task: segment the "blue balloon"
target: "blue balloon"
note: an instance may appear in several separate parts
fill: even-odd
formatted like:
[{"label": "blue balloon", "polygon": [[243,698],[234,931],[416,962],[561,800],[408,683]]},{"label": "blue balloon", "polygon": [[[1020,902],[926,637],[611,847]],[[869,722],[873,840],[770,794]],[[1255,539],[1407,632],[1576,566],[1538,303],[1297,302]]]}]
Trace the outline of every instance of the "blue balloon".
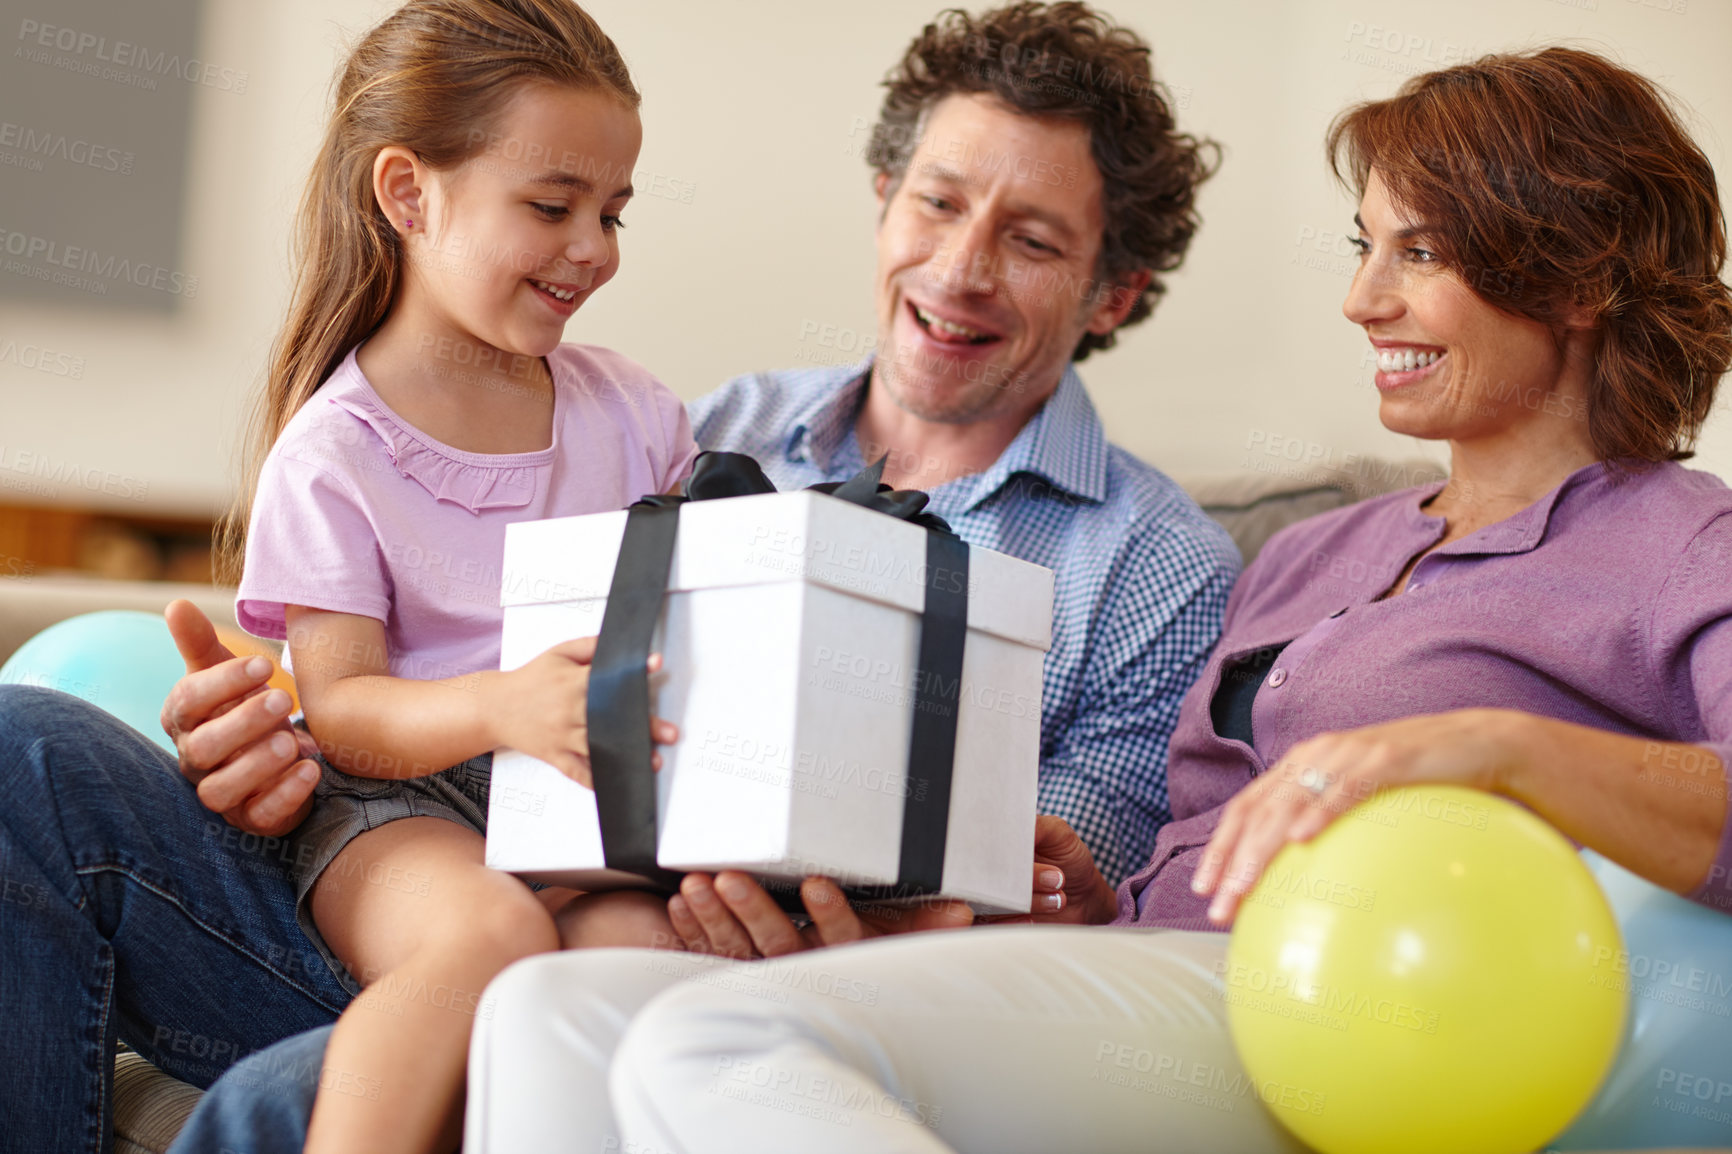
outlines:
[{"label": "blue balloon", "polygon": [[84,614],[58,622],[26,641],[0,669],[0,683],[44,686],[76,695],[110,713],[173,753],[174,745],[160,727],[160,712],[168,692],[186,670],[162,616],[136,611],[111,610]]},{"label": "blue balloon", "polygon": [[1631,996],[1628,1032],[1620,1054],[1596,1097],[1550,1149],[1557,1151],[1639,1149],[1662,1147],[1732,1147],[1732,916],[1695,904],[1650,883],[1589,850],[1582,856],[1604,890],[1623,931],[1627,957],[1609,960],[1608,979],[1626,984]]}]

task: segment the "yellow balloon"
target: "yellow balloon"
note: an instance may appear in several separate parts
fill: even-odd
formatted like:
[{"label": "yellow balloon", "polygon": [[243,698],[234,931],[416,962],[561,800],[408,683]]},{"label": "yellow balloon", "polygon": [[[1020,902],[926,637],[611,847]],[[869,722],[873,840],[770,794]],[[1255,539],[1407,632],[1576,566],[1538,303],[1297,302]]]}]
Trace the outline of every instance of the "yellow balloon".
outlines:
[{"label": "yellow balloon", "polygon": [[272,661],[273,670],[267,684],[271,687],[285,690],[291,697],[291,712],[298,712],[300,707],[294,681],[291,675],[281,667],[275,651],[268,644],[240,631],[220,626],[215,629],[218,640],[237,656],[260,655]]},{"label": "yellow balloon", "polygon": [[1261,1100],[1299,1139],[1326,1154],[1526,1154],[1559,1133],[1590,1100],[1622,1043],[1628,987],[1617,967],[1623,944],[1610,906],[1570,843],[1541,819],[1502,798],[1465,788],[1424,786],[1389,791],[1343,815],[1309,844],[1290,844],[1276,856],[1236,919],[1223,974],[1229,1021],[1237,1050]]}]

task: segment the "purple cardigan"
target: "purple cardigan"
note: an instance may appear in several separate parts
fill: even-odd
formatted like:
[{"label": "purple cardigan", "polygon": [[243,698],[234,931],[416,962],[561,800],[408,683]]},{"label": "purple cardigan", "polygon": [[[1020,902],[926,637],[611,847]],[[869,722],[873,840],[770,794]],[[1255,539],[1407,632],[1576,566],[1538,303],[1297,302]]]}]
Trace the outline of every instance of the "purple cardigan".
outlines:
[{"label": "purple cardigan", "polygon": [[[1684,789],[1703,774],[1732,774],[1732,492],[1718,478],[1671,463],[1617,479],[1597,463],[1577,471],[1546,497],[1509,518],[1436,550],[1417,566],[1403,595],[1378,601],[1412,557],[1443,537],[1446,522],[1420,509],[1442,484],[1399,492],[1313,517],[1275,535],[1239,580],[1227,607],[1222,636],[1201,677],[1186,696],[1169,747],[1169,786],[1174,820],[1161,829],[1150,864],[1120,885],[1117,924],[1215,930],[1188,884],[1226,801],[1297,743],[1311,736],[1417,715],[1474,707],[1508,707],[1636,737],[1705,746],[1720,758],[1664,756],[1658,747],[1648,774]],[[1226,663],[1260,648],[1291,641],[1261,685],[1252,714],[1257,748],[1216,736],[1208,709]],[[1732,913],[1732,827],[1727,821],[1715,863],[1693,900]]]}]

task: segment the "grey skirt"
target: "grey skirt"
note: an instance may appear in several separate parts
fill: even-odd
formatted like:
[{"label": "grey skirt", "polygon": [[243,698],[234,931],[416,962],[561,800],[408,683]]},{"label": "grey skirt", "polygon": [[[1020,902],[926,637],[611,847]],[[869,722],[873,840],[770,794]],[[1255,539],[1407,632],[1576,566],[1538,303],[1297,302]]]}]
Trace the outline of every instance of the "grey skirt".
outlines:
[{"label": "grey skirt", "polygon": [[[349,775],[321,759],[323,773],[314,791],[314,807],[295,835],[290,870],[296,890],[296,910],[298,923],[336,977],[354,993],[361,987],[316,928],[310,909],[310,894],[315,883],[350,842],[364,832],[404,818],[423,816],[441,818],[485,836],[492,757],[490,752],[429,776],[404,779],[377,779]],[[380,867],[345,866],[357,874],[375,872],[381,875],[354,878],[411,894],[429,894],[432,878],[409,871],[388,871]]]}]

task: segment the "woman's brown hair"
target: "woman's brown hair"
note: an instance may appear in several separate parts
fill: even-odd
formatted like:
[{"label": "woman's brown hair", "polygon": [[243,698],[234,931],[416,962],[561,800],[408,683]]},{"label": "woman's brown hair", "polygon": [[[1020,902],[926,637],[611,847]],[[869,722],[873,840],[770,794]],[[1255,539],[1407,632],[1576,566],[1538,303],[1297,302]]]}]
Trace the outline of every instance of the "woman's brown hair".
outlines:
[{"label": "woman's brown hair", "polygon": [[250,415],[240,491],[218,533],[218,580],[239,580],[251,500],[263,461],[282,429],[354,347],[379,328],[397,293],[405,254],[399,235],[379,206],[373,192],[373,159],[388,145],[406,146],[436,171],[452,169],[485,150],[508,103],[526,83],[608,92],[633,109],[641,98],[614,43],[573,0],[411,0],[362,37],[337,75],[333,113],[299,204],[294,237],[294,285],[289,315],[272,348],[266,380]]},{"label": "woman's brown hair", "polygon": [[1497,55],[1412,78],[1390,99],[1359,104],[1340,114],[1329,128],[1326,147],[1337,178],[1360,196],[1374,168],[1393,199],[1427,227],[1428,244],[1480,297],[1501,310],[1560,329],[1573,317],[1599,328],[1600,342],[1588,399],[1588,423],[1595,450],[1604,462],[1688,459],[1721,377],[1732,363],[1732,294],[1719,277],[1726,258],[1726,232],[1713,169],[1655,84],[1595,53],[1554,47],[1526,53]]}]

